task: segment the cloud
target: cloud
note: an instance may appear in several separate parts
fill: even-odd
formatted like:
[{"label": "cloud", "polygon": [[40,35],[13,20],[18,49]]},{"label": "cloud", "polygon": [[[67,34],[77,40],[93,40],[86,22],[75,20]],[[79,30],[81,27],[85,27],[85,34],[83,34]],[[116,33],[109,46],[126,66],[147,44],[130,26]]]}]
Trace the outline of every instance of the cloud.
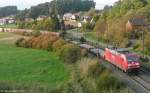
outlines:
[{"label": "cloud", "polygon": [[106,5],[112,5],[117,1],[119,0],[94,0],[96,3],[96,8],[100,9],[104,9],[102,8]]}]

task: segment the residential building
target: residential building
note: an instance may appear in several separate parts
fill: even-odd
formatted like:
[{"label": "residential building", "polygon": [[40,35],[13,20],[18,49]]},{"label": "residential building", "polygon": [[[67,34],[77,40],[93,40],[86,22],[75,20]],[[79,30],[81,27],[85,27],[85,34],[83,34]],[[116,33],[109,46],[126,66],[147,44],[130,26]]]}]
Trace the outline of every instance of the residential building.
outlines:
[{"label": "residential building", "polygon": [[71,13],[66,13],[65,15],[64,13],[63,19],[64,21],[68,21],[72,19],[73,14]]},{"label": "residential building", "polygon": [[28,22],[33,22],[35,20],[32,18],[25,18],[25,21]]},{"label": "residential building", "polygon": [[41,15],[35,20],[40,21],[41,21],[47,18],[47,16]]},{"label": "residential building", "polygon": [[11,17],[2,17],[4,18],[0,18],[0,25],[11,24],[15,23],[15,20]]},{"label": "residential building", "polygon": [[137,17],[135,18],[129,19],[127,23],[126,24],[126,30],[129,31],[133,31],[138,29],[142,27],[145,27],[146,25],[146,23],[143,17]]}]

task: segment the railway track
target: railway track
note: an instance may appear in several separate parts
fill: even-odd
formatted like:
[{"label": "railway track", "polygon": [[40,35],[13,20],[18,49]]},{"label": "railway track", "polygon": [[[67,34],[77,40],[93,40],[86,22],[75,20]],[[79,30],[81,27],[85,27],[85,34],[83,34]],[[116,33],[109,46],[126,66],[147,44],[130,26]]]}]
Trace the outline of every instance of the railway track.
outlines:
[{"label": "railway track", "polygon": [[[110,65],[106,67],[108,68],[112,68],[110,69],[114,71],[113,72],[115,75],[116,73],[118,77],[120,74],[120,77],[124,79],[123,80],[126,84],[127,82],[128,87],[129,85],[131,89],[133,89],[134,92],[132,93],[150,93],[150,73],[148,73],[140,71],[141,72],[137,75],[129,75],[125,73],[120,70],[118,70],[114,65],[107,63],[102,64],[105,65]],[[105,60],[100,58],[101,59],[99,60],[104,62]]]},{"label": "railway track", "polygon": [[150,82],[146,82],[148,81],[138,76],[133,76],[130,78],[136,82],[136,84],[138,84],[144,89],[146,93],[150,93]]},{"label": "railway track", "polygon": [[148,76],[144,76],[138,75],[138,77],[145,81],[145,82],[150,84],[150,82],[149,78],[146,77]]},{"label": "railway track", "polygon": [[[139,74],[137,76],[142,79],[146,82],[150,84],[150,73],[143,69],[141,69]],[[150,85],[149,84],[149,86],[150,86]]]},{"label": "railway track", "polygon": [[[119,70],[119,72],[120,72],[125,75],[125,78],[136,83],[134,84],[140,88],[137,89],[140,89],[141,91],[138,90],[138,92],[136,91],[135,93],[146,93],[150,93],[150,73],[143,69],[141,69],[139,73],[140,74],[134,75],[127,75],[127,74],[122,72],[122,71]],[[116,67],[114,65],[110,64],[110,67],[107,67],[112,69],[110,70],[115,70],[113,69],[117,70],[119,69],[116,69]],[[104,62],[105,60],[101,58],[99,58],[99,60]],[[97,56],[92,56],[92,58],[95,57]],[[134,89],[135,91],[136,89],[137,88]]]},{"label": "railway track", "polygon": [[[133,87],[133,89],[135,92],[136,93],[150,93],[150,70],[148,70],[145,68],[143,66],[138,75],[131,76],[127,75],[124,73],[120,71],[119,73],[123,76],[119,76],[121,77],[124,76],[125,78],[124,79],[128,82],[130,83],[128,84],[130,87],[131,83],[130,84],[131,81],[135,83],[134,85],[133,83],[131,87]],[[97,56],[95,55],[91,53],[90,52],[90,56],[93,58]],[[104,63],[105,60],[101,58],[99,58],[101,62],[102,60]],[[115,67],[112,65],[113,67],[114,68],[117,68]],[[97,46],[96,47],[93,43],[92,46],[93,44],[96,48]],[[109,68],[113,68],[111,67],[107,67]],[[114,69],[110,69],[113,70],[114,70]],[[136,89],[135,87],[136,85]]]}]

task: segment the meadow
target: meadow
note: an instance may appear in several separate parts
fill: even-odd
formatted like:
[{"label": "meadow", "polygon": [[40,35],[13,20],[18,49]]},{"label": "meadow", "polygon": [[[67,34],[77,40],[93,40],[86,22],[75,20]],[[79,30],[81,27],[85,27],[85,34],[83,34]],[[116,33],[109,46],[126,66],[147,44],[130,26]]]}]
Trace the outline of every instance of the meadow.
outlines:
[{"label": "meadow", "polygon": [[[98,60],[94,59],[83,58],[80,60],[74,63],[66,63],[66,61],[62,61],[62,58],[55,53],[53,52],[47,51],[40,49],[25,48],[21,47],[16,47],[14,43],[20,36],[9,33],[0,33],[0,90],[23,90],[23,93],[99,93],[127,93],[128,89],[121,81],[116,78],[112,76],[111,71],[110,71],[101,65]],[[66,55],[62,57],[68,58]],[[68,49],[63,47],[62,49]],[[70,46],[72,47],[71,49],[75,46]],[[72,51],[67,53],[67,54],[72,52]],[[21,92],[16,92],[19,93]]]},{"label": "meadow", "polygon": [[58,86],[68,81],[69,77],[69,75],[64,66],[64,65],[55,53],[51,52],[48,52],[43,50],[29,49],[16,47],[13,42],[14,42],[12,39],[8,40],[1,40],[2,39],[13,36],[13,34],[7,33],[0,33],[0,78],[0,82],[5,82],[9,84],[9,82],[13,82],[15,84],[20,84],[29,86],[36,85],[54,87]]},{"label": "meadow", "polygon": [[14,34],[10,33],[5,33],[1,32],[0,35],[0,39],[10,37],[14,36]]},{"label": "meadow", "polygon": [[6,24],[4,25],[0,25],[0,28],[18,28],[16,24]]}]

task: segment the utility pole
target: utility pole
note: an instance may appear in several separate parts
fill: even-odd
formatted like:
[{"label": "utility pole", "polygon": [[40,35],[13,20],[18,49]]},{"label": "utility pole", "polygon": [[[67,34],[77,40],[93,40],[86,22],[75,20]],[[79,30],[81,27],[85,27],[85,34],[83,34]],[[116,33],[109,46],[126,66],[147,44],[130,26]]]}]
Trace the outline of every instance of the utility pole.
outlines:
[{"label": "utility pole", "polygon": [[144,54],[145,49],[144,48],[144,31],[141,32],[142,38],[142,47],[143,55],[143,59],[145,57]]},{"label": "utility pole", "polygon": [[107,21],[106,22],[107,27],[106,25],[107,29],[106,27],[106,37],[107,49],[108,47],[108,33],[107,35],[109,28],[108,30],[109,26],[109,25]]},{"label": "utility pole", "polygon": [[77,41],[80,41],[81,37],[80,38],[79,27],[74,28],[76,29],[76,33],[75,31]]}]

